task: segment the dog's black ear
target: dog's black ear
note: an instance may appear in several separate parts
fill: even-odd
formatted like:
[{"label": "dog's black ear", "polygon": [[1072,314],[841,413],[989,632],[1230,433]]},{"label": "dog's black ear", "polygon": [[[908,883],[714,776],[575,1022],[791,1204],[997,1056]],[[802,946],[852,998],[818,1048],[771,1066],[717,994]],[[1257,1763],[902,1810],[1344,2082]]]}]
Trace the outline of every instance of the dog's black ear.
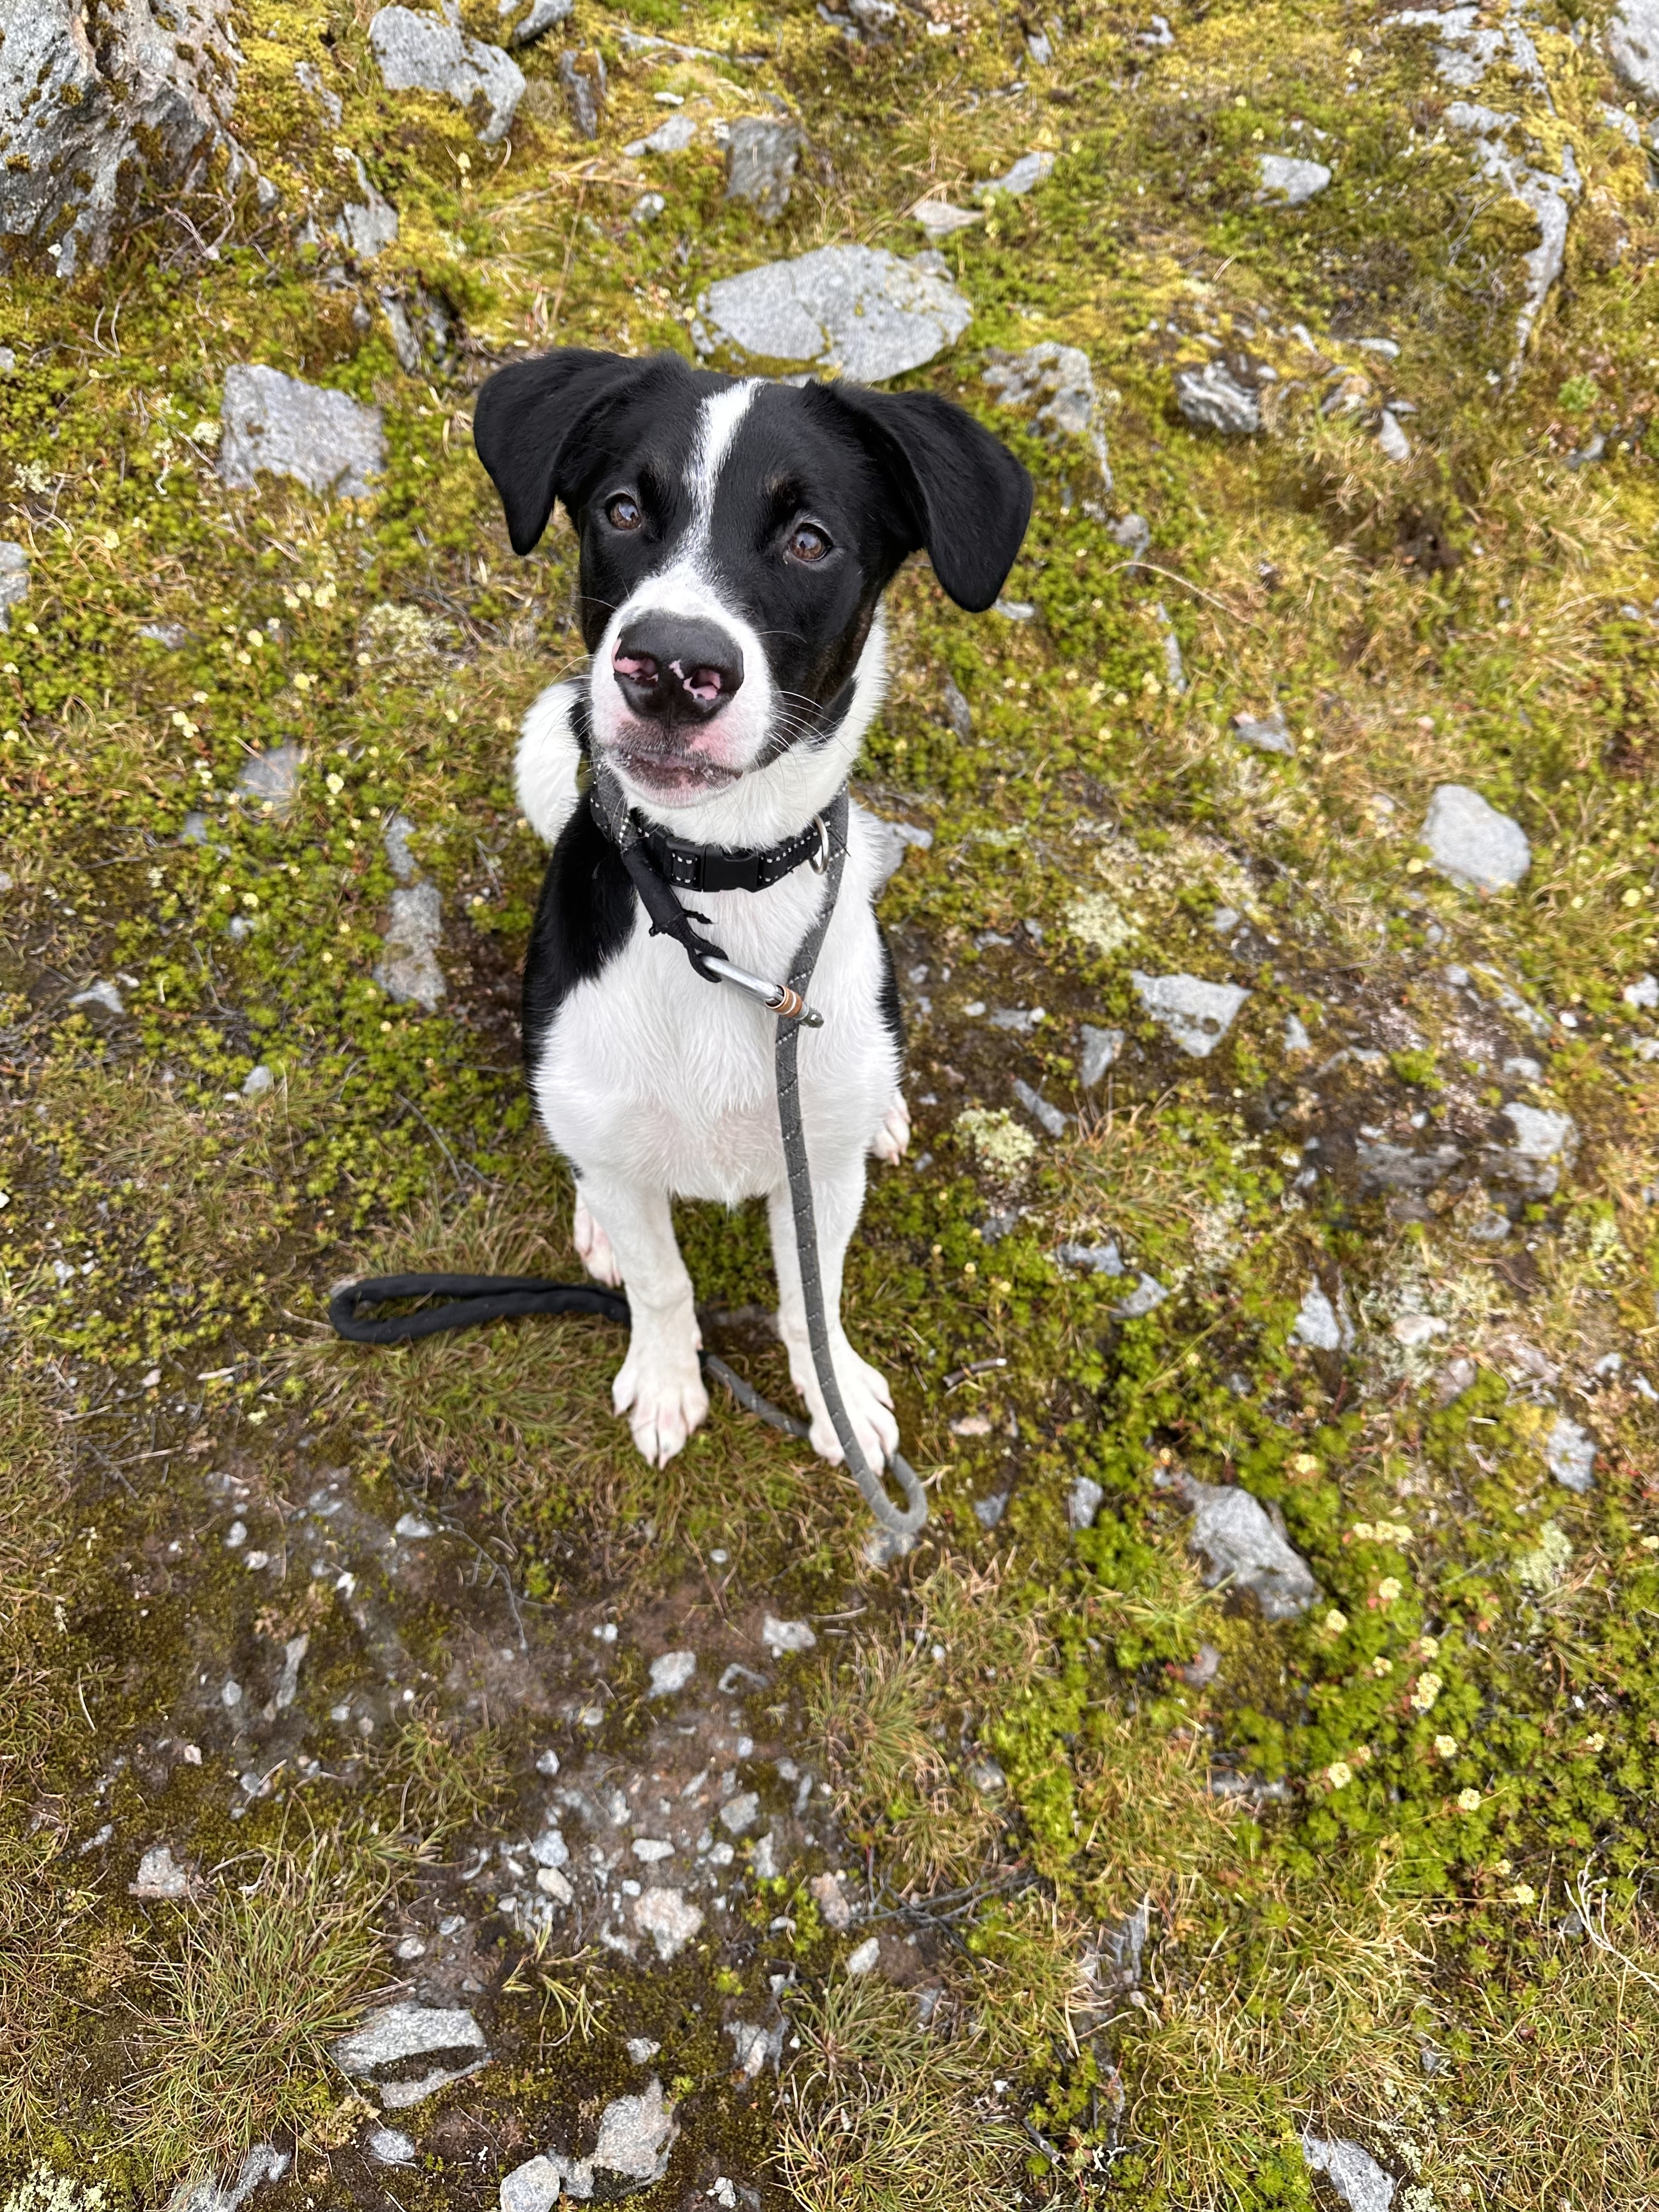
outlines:
[{"label": "dog's black ear", "polygon": [[1004,445],[962,409],[929,392],[889,393],[837,382],[820,388],[849,415],[888,479],[908,526],[910,550],[925,547],[941,586],[952,599],[969,611],[982,612],[994,605],[1018,553],[1032,510],[1033,486],[1029,473]]},{"label": "dog's black ear", "polygon": [[556,502],[578,478],[594,416],[606,404],[662,369],[661,357],[631,357],[579,348],[562,348],[497,371],[479,389],[473,420],[474,445],[501,497],[512,545],[518,555],[527,555],[539,540]]}]

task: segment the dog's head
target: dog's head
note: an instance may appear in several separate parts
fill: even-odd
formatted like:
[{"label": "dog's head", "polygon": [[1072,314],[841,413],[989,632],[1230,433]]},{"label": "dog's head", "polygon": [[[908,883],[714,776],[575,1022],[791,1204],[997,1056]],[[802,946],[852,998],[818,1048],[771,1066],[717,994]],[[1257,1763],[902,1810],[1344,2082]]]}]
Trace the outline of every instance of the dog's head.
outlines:
[{"label": "dog's head", "polygon": [[776,798],[840,782],[880,698],[879,598],[904,557],[925,547],[944,590],[969,611],[992,605],[1018,553],[1030,512],[1031,481],[1008,451],[961,410],[928,393],[890,394],[842,384],[789,386],[693,370],[672,353],[640,359],[564,348],[498,372],[481,389],[474,418],[476,447],[500,492],[514,551],[529,554],[560,501],[580,536],[579,620],[591,657],[587,726],[633,799],[657,814],[708,809],[729,830],[732,809],[710,805],[719,793],[771,784]]}]

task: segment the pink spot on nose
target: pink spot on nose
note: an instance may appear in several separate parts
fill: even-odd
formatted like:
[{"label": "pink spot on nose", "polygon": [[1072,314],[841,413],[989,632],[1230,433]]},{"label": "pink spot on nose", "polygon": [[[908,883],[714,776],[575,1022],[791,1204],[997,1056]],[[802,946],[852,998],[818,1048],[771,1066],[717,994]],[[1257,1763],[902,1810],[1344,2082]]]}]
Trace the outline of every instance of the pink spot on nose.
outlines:
[{"label": "pink spot on nose", "polygon": [[647,682],[653,680],[657,673],[656,663],[650,657],[618,653],[613,656],[613,670],[617,675],[634,680]]},{"label": "pink spot on nose", "polygon": [[671,670],[694,699],[704,703],[720,697],[722,689],[722,680],[717,670],[706,666],[696,666],[688,673],[679,661],[670,662]]}]

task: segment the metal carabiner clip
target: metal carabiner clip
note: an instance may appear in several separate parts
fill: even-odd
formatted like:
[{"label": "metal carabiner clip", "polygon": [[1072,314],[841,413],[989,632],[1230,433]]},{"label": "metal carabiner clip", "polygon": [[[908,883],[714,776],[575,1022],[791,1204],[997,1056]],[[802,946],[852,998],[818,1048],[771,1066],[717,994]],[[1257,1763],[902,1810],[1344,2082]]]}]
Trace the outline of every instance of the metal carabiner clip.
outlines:
[{"label": "metal carabiner clip", "polygon": [[829,866],[831,857],[831,846],[829,830],[821,813],[812,818],[818,833],[818,848],[809,859],[809,866],[815,874],[822,876]]}]

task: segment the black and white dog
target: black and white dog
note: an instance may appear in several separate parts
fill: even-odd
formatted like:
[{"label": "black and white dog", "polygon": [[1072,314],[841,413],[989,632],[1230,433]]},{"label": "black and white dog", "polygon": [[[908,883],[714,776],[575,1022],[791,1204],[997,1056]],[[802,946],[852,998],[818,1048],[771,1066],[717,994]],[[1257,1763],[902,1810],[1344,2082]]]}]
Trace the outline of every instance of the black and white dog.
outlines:
[{"label": "black and white dog", "polygon": [[[678,942],[650,933],[634,887],[578,771],[606,763],[645,830],[726,855],[815,849],[814,820],[845,786],[885,689],[883,592],[906,556],[923,547],[951,599],[976,613],[994,602],[1023,540],[1032,499],[1026,471],[963,411],[927,392],[894,395],[841,384],[788,386],[692,370],[674,354],[634,359],[570,348],[501,369],[479,392],[474,441],[501,496],[514,551],[527,556],[561,501],[580,538],[579,611],[589,671],[544,691],[526,714],[516,764],[521,810],[552,851],[528,956],[524,989],[526,1063],[540,1120],[579,1181],[574,1238],[590,1275],[627,1288],[632,1337],[612,1395],[647,1459],[664,1464],[705,1418],[693,1289],[671,1224],[672,1199],[769,1200],[782,1340],[821,1455],[842,1458],[812,1370],[777,1118],[772,1015],[751,996],[699,978]],[[800,1090],[836,1376],[866,1460],[878,1468],[898,1439],[887,1382],[848,1343],[839,1317],[843,1257],[864,1202],[866,1153],[896,1162],[908,1140],[897,1000],[890,957],[873,911],[884,846],[876,824],[853,807],[843,884],[811,989],[824,1025],[800,1040]],[[795,866],[763,888],[705,890],[689,899],[730,960],[769,979],[784,976],[825,895],[821,875]]]}]

